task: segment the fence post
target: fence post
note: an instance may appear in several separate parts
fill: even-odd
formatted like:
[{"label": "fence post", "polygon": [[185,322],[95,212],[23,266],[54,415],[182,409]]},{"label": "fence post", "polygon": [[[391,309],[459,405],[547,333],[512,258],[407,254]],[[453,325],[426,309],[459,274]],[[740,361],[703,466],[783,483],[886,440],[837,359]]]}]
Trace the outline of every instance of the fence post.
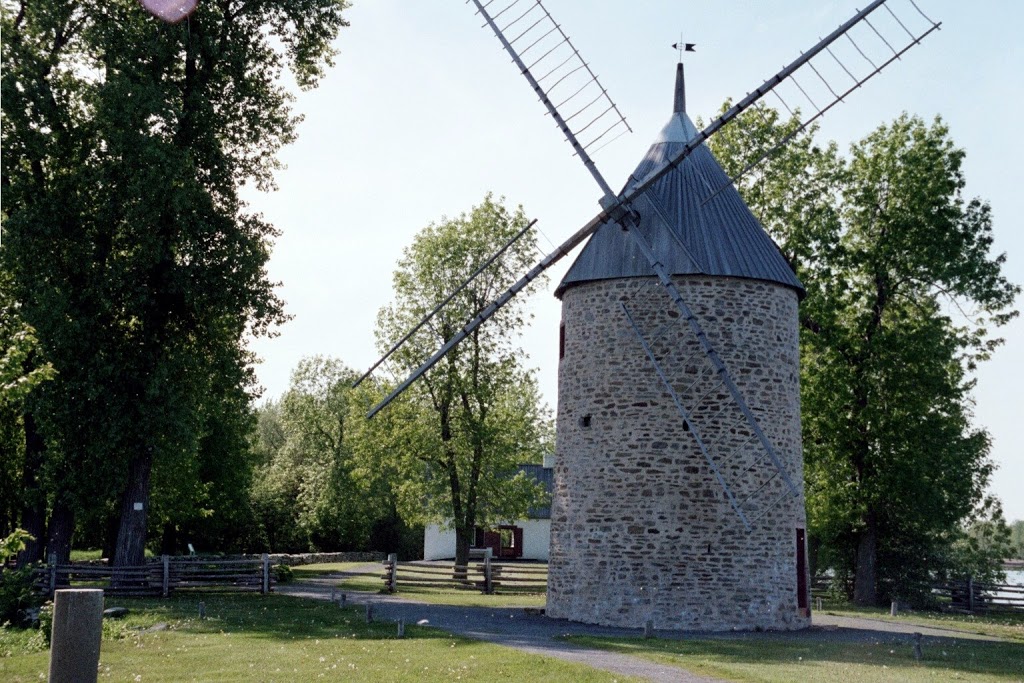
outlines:
[{"label": "fence post", "polygon": [[169,558],[166,554],[161,556],[162,566],[162,597],[167,598],[169,594]]},{"label": "fence post", "polygon": [[49,573],[49,594],[52,598],[56,589],[57,579],[57,570],[56,553],[49,553],[48,557]]},{"label": "fence post", "polygon": [[395,593],[397,590],[397,554],[392,553],[388,555],[388,576],[387,589],[389,593]]},{"label": "fence post", "polygon": [[262,553],[262,579],[261,594],[268,594],[270,589],[269,556],[267,553]]},{"label": "fence post", "polygon": [[968,611],[973,614],[975,606],[974,605],[974,586],[973,577],[969,575],[967,578],[968,607]]},{"label": "fence post", "polygon": [[494,593],[492,569],[491,559],[493,550],[489,547],[485,549],[484,556],[484,593],[490,595]]}]

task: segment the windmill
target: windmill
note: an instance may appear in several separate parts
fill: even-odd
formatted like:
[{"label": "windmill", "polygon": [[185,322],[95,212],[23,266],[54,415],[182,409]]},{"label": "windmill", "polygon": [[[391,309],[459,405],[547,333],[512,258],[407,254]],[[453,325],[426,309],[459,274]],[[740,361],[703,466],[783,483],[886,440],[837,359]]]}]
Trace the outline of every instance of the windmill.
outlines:
[{"label": "windmill", "polygon": [[[616,193],[598,169],[592,154],[630,129],[623,115],[563,30],[539,0],[471,0],[601,189],[600,212],[480,312],[368,414],[372,417],[546,269],[588,241],[555,292],[562,299],[556,465],[547,613],[551,616],[616,626],[636,626],[649,621],[657,628],[802,628],[810,623],[800,436],[797,307],[803,288],[704,143],[747,110],[761,112],[766,97],[773,96],[795,117],[802,111],[789,105],[797,99],[811,106],[796,131],[769,144],[759,157],[764,159],[939,27],[910,0],[903,0],[902,17],[884,0],[875,0],[698,132],[686,113],[683,65],[678,65],[672,117],[621,191]],[[444,306],[444,302],[368,370],[363,380]],[[925,27],[912,30],[910,16]]]}]

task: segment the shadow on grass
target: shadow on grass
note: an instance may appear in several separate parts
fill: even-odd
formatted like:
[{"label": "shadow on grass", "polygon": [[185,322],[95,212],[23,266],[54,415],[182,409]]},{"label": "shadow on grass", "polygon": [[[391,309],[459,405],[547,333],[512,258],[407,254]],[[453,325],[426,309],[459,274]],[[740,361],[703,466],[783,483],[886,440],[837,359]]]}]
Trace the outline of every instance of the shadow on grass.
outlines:
[{"label": "shadow on grass", "polygon": [[753,665],[783,673],[811,665],[818,667],[818,677],[834,671],[835,680],[856,681],[865,679],[852,671],[850,665],[860,665],[862,674],[870,678],[870,669],[886,670],[890,680],[910,680],[955,674],[981,674],[1019,680],[1024,676],[1024,646],[1017,643],[927,636],[923,640],[923,659],[915,661],[911,635],[888,632],[874,632],[876,640],[830,641],[828,632],[815,634],[805,632],[801,634],[754,634],[738,639],[650,640],[631,638],[569,637],[568,641],[585,646],[651,658],[689,668],[697,667],[719,673],[733,673]]},{"label": "shadow on grass", "polygon": [[[162,623],[179,632],[199,634],[206,633],[239,633],[278,640],[346,638],[376,640],[397,638],[397,624],[382,621],[366,624],[364,607],[354,606],[339,608],[336,604],[297,599],[279,595],[198,593],[175,595],[167,599],[123,598],[107,598],[106,607],[124,606],[129,608],[130,614],[123,623],[126,630],[142,632]],[[405,639],[451,639],[450,635],[412,625],[405,628]],[[199,618],[199,602],[204,603],[205,618]]]}]

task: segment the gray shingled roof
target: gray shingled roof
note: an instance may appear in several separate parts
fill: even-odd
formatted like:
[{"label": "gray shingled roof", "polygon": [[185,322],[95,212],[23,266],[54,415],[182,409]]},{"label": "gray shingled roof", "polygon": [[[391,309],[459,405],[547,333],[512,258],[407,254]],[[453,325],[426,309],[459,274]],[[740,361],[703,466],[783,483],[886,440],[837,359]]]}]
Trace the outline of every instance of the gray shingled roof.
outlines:
[{"label": "gray shingled roof", "polygon": [[[730,181],[708,148],[702,144],[677,167],[658,180],[646,193],[651,201],[636,201],[634,207],[640,215],[640,228],[669,272],[675,275],[700,274],[767,280],[794,288],[802,295],[804,290],[778,249],[731,184],[704,204],[706,198]],[[605,224],[594,233],[555,291],[560,298],[565,289],[579,283],[604,279],[654,276],[650,265],[629,236],[614,224]],[[681,150],[685,143],[698,134],[693,123],[681,108],[675,112],[630,178],[623,192]],[[677,79],[677,93],[683,85],[680,70]]]}]

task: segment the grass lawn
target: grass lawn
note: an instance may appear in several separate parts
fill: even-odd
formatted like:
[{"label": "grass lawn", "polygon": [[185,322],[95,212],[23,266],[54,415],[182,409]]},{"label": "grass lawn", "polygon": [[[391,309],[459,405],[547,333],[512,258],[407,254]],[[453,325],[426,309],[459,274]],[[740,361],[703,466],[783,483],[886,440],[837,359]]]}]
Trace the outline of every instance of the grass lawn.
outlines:
[{"label": "grass lawn", "polygon": [[842,616],[868,618],[900,623],[917,625],[935,628],[951,628],[996,637],[1024,642],[1024,611],[1017,614],[975,615],[944,614],[939,612],[901,611],[896,617],[892,617],[888,608],[860,607],[849,604],[830,604],[826,602],[821,613]]},{"label": "grass lawn", "polygon": [[[93,560],[98,560],[102,558],[102,551],[99,549],[73,549],[70,554],[70,560],[73,562],[81,562]],[[154,557],[153,552],[146,548],[144,552],[145,557],[150,558]]]},{"label": "grass lawn", "polygon": [[923,661],[915,661],[910,644],[839,642],[826,642],[820,639],[772,634],[760,634],[752,638],[686,641],[571,637],[570,642],[643,657],[658,662],[682,667],[696,673],[734,681],[768,683],[795,681],[841,681],[847,683],[950,681],[969,681],[984,682],[1024,680],[1024,644],[973,640],[950,641],[940,646],[925,644]]},{"label": "grass lawn", "polygon": [[[341,610],[330,604],[271,595],[239,594],[180,595],[167,600],[137,599],[110,599],[106,606],[125,605],[133,611],[122,621],[105,623],[99,680],[124,681],[312,681],[316,680],[359,681],[495,681],[609,681],[626,679],[579,665],[518,652],[509,648],[454,637],[434,629],[407,626],[405,639],[397,639],[394,623],[365,624],[362,609]],[[29,632],[0,629],[0,681],[16,683],[44,680],[49,658]],[[200,599],[206,602],[207,619],[199,621],[196,607]]]},{"label": "grass lawn", "polygon": [[[421,586],[400,586],[399,595],[427,603],[449,605],[483,607],[530,607],[543,608],[546,603],[546,596],[542,593],[504,594],[486,595],[474,590],[447,589]],[[341,591],[375,593],[381,592],[383,585],[383,569],[375,576],[359,576],[339,581],[336,585]],[[296,580],[318,577],[364,565],[367,563],[334,563],[332,564],[317,564],[292,567]]]},{"label": "grass lawn", "polygon": [[372,564],[383,572],[380,563],[356,562],[341,562],[337,563],[327,563],[303,565],[298,565],[290,567],[296,579],[312,578],[339,572],[344,571],[349,571]]}]

